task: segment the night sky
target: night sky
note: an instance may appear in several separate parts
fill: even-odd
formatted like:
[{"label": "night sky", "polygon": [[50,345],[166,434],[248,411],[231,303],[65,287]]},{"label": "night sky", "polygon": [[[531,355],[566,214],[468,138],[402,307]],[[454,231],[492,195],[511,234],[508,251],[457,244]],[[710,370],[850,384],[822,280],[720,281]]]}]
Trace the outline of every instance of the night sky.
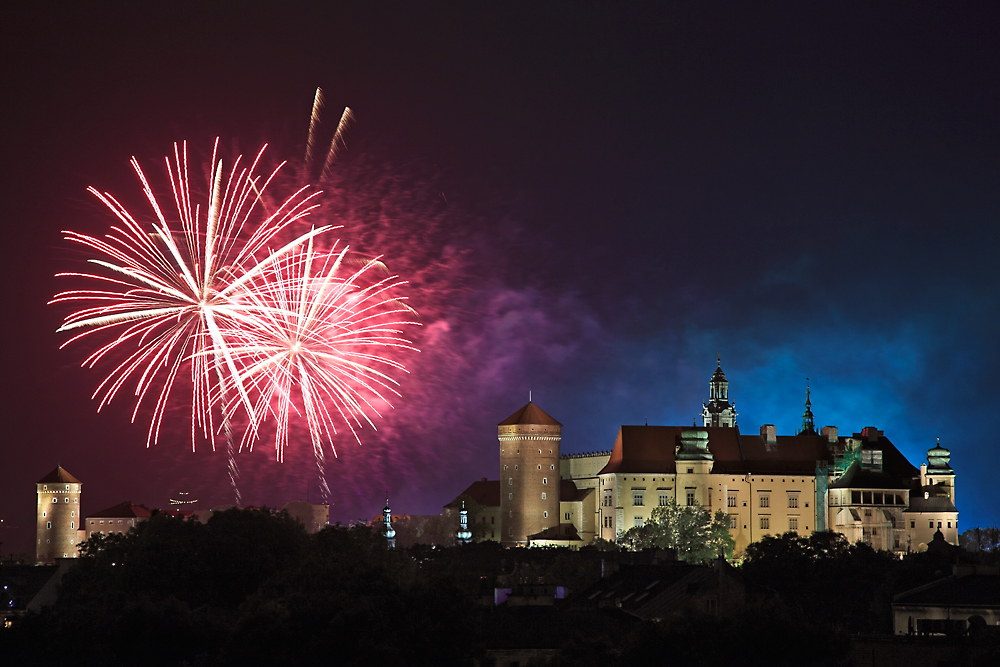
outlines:
[{"label": "night sky", "polygon": [[[1000,278],[995,265],[1000,211],[1000,15],[992,5],[762,3],[608,4],[370,3],[288,9],[254,3],[158,3],[154,9],[106,5],[7,11],[0,28],[3,76],[3,281],[9,288],[4,327],[0,456],[1,552],[33,551],[35,482],[59,463],[84,483],[84,514],[127,500],[158,507],[183,490],[207,507],[231,501],[223,454],[202,443],[194,453],[180,407],[156,447],[147,450],[145,412],[133,426],[127,394],[99,414],[90,396],[103,374],[79,368],[86,345],[58,349],[65,336],[54,333],[67,310],[45,303],[71,283],[53,274],[82,268],[83,255],[61,238],[64,229],[101,234],[112,222],[86,186],[107,190],[149,220],[129,159],[133,155],[158,179],[173,141],[189,140],[191,152],[206,160],[216,135],[224,148],[251,154],[267,141],[269,161],[290,160],[284,174],[299,174],[314,89],[324,87],[330,123],[346,105],[356,115],[333,175],[322,184],[325,220],[344,225],[343,239],[413,282],[410,300],[423,322],[397,407],[358,445],[345,438],[329,471],[334,521],[376,516],[388,489],[395,513],[435,514],[473,480],[497,475],[496,424],[532,399],[564,425],[563,453],[610,449],[620,424],[689,424],[699,412],[719,353],[746,434],[769,422],[790,435],[800,426],[807,376],[816,420],[848,434],[876,425],[917,465],[938,436],[953,455],[961,529],[998,523],[996,429]],[[265,444],[240,457],[244,502],[273,505],[319,495],[306,437],[279,465]]]}]

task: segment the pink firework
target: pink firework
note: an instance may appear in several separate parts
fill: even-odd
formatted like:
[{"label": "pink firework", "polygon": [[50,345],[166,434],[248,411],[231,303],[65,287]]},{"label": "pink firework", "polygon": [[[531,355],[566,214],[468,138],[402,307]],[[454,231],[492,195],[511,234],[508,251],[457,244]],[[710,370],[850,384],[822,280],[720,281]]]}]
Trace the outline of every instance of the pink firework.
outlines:
[{"label": "pink firework", "polygon": [[[191,379],[192,447],[199,427],[210,440],[216,434],[211,407],[215,388],[225,386],[234,391],[240,403],[250,409],[251,399],[240,382],[223,381],[240,375],[222,330],[233,317],[244,317],[248,308],[241,296],[248,284],[286,254],[331,227],[317,228],[272,251],[267,247],[281,231],[310,212],[316,205],[304,187],[271,212],[266,211],[261,196],[281,165],[264,178],[255,173],[264,147],[249,166],[242,166],[238,157],[226,175],[215,142],[207,186],[208,198],[204,205],[192,202],[186,143],[174,146],[173,160],[165,158],[175,211],[168,218],[135,157],[130,160],[152,209],[152,219],[141,223],[110,194],[88,188],[120,221],[102,239],[67,230],[65,238],[99,255],[91,261],[101,272],[58,274],[98,283],[94,288],[64,291],[55,296],[51,303],[69,302],[83,307],[67,316],[59,331],[81,331],[62,346],[84,339],[101,341],[82,365],[115,364],[93,394],[100,399],[99,411],[128,385],[134,387],[133,422],[148,395],[153,394],[153,411],[146,444],[156,443],[164,414],[179,375],[188,372]],[[232,455],[227,418],[222,415]],[[253,431],[255,413],[248,409]],[[235,461],[230,462],[235,487]]]},{"label": "pink firework", "polygon": [[[374,429],[373,416],[381,416],[381,409],[392,407],[391,398],[399,395],[392,373],[406,370],[394,355],[399,349],[416,350],[404,335],[404,327],[415,325],[413,313],[396,293],[404,283],[395,276],[387,275],[380,260],[353,262],[347,257],[348,248],[318,253],[311,237],[247,281],[243,296],[247,309],[227,322],[231,326],[222,330],[239,373],[231,377],[234,388],[242,386],[254,397],[252,421],[263,421],[268,413],[276,420],[275,453],[279,462],[289,441],[289,426],[292,416],[305,417],[325,499],[329,492],[324,475],[325,443],[329,443],[333,455],[338,423],[350,431],[357,442],[361,442],[358,432],[365,424]],[[241,405],[235,392],[221,392],[230,401],[225,410],[233,410]]]}]

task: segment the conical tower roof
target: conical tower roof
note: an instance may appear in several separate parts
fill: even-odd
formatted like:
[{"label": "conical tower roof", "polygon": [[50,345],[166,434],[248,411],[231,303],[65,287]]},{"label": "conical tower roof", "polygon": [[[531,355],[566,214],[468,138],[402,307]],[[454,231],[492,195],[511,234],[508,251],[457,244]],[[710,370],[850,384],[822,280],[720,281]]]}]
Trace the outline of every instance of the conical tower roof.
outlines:
[{"label": "conical tower roof", "polygon": [[530,400],[526,405],[498,424],[498,426],[511,425],[546,425],[563,426],[557,421],[542,410]]},{"label": "conical tower roof", "polygon": [[60,466],[57,466],[56,468],[37,482],[38,484],[55,483],[69,483],[80,484],[81,482]]}]

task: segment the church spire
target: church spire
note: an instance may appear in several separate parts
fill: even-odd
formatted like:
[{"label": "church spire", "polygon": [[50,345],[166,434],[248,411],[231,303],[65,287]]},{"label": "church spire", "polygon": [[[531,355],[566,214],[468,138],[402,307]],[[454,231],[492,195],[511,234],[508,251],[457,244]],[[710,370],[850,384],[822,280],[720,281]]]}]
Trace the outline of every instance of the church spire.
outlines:
[{"label": "church spire", "polygon": [[802,420],[802,425],[799,434],[802,435],[816,435],[814,416],[811,409],[810,390],[809,379],[807,376],[807,387],[805,405]]}]

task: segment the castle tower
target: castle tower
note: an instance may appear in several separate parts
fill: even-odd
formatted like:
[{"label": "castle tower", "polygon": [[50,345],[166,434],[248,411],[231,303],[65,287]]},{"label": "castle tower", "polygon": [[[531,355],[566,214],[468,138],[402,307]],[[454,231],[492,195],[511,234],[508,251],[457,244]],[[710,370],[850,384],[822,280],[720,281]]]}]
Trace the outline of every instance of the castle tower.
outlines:
[{"label": "castle tower", "polygon": [[560,457],[561,424],[530,402],[498,425],[498,439],[500,444],[501,482],[500,504],[501,516],[501,541],[505,546],[526,545],[528,536],[559,525]]},{"label": "castle tower", "polygon": [[703,403],[702,417],[704,426],[736,427],[736,416],[735,405],[729,402],[728,393],[728,382],[724,373],[721,368],[721,356],[717,360],[717,368],[710,380],[710,398],[707,404]]},{"label": "castle tower", "polygon": [[37,496],[36,563],[41,564],[52,564],[56,558],[78,558],[78,530],[83,526],[80,512],[81,482],[62,468],[58,467],[37,482],[36,489]]},{"label": "castle tower", "polygon": [[805,404],[805,408],[802,419],[802,425],[798,433],[800,435],[817,435],[815,428],[814,417],[811,408],[809,378],[807,378],[807,387]]},{"label": "castle tower", "polygon": [[926,477],[928,486],[937,487],[946,493],[954,506],[955,502],[955,473],[950,464],[950,451],[940,446],[940,438],[938,438],[936,446],[927,451],[927,460]]}]

